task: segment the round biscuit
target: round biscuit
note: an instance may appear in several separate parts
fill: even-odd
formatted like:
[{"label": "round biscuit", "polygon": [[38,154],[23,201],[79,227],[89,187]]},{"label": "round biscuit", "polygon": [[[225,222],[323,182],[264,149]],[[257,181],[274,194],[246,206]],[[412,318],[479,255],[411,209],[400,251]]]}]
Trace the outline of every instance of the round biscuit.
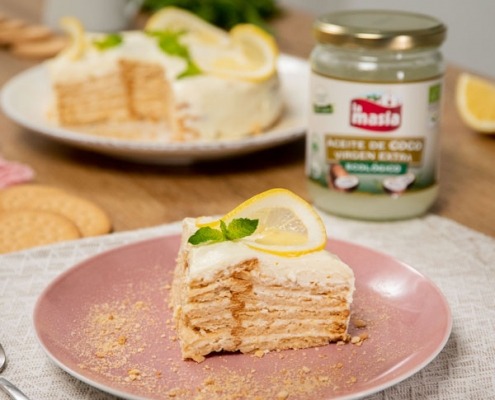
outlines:
[{"label": "round biscuit", "polygon": [[5,18],[0,21],[0,32],[3,32],[8,31],[12,29],[15,29],[23,27],[27,25],[27,22],[23,20],[16,18]]},{"label": "round biscuit", "polygon": [[13,29],[7,32],[0,33],[0,41],[3,40],[3,42],[11,45],[13,44],[43,40],[53,37],[53,33],[51,29],[43,25],[29,25],[17,29]]},{"label": "round biscuit", "polygon": [[79,239],[81,236],[79,231],[73,222],[62,216],[55,213],[41,211],[23,210],[21,211],[12,211],[0,213],[0,254],[26,249],[37,246],[45,245],[67,240]]},{"label": "round biscuit", "polygon": [[62,190],[48,186],[33,184],[24,184],[10,187],[4,190],[0,191],[0,210],[37,210],[54,212],[62,215],[75,223],[83,237],[95,236],[110,232],[111,228],[111,223],[107,213],[94,203],[86,199],[71,194]]},{"label": "round biscuit", "polygon": [[8,202],[16,201],[15,198],[35,197],[40,195],[58,193],[68,193],[62,189],[47,185],[34,183],[25,183],[12,186],[0,191],[0,198],[6,197],[9,198]]},{"label": "round biscuit", "polygon": [[14,55],[21,58],[39,60],[53,57],[56,55],[66,47],[68,43],[67,38],[60,36],[53,36],[43,39],[22,42],[13,44],[10,49],[10,52]]}]

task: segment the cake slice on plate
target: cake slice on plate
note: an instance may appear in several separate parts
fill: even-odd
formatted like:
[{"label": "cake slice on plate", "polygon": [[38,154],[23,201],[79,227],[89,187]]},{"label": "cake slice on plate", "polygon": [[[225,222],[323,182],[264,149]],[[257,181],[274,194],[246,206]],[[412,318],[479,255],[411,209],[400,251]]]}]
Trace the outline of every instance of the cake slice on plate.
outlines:
[{"label": "cake slice on plate", "polygon": [[347,331],[354,288],[354,275],[352,269],[334,255],[324,249],[327,239],[324,224],[309,204],[291,192],[283,189],[273,189],[251,198],[219,220],[208,218],[186,218],[183,222],[182,240],[177,261],[172,290],[172,304],[174,308],[174,318],[183,358],[200,362],[210,353],[224,351],[252,352],[304,348],[324,345],[349,338]]}]

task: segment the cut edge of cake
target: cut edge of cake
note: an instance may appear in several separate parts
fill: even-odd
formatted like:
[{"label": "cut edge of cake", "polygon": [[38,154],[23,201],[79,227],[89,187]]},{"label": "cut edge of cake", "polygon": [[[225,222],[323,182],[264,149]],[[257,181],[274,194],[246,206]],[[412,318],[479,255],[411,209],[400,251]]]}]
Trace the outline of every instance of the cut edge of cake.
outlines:
[{"label": "cut edge of cake", "polygon": [[[324,250],[297,257],[280,257],[250,249],[241,243],[227,242],[204,246],[192,246],[186,242],[195,227],[194,219],[186,218],[183,223],[182,241],[177,261],[172,288],[171,301],[174,311],[174,320],[183,358],[202,362],[208,354],[222,351],[248,353],[267,352],[275,350],[299,349],[326,345],[331,342],[346,341],[350,338],[347,332],[350,317],[350,309],[354,288],[354,276],[351,269],[337,257]],[[222,254],[226,255],[222,261]]]}]

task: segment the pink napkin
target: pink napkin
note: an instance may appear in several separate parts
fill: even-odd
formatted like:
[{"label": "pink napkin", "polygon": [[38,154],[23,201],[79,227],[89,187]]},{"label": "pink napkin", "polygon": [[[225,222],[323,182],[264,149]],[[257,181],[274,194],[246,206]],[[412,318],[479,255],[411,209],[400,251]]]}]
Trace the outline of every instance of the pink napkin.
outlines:
[{"label": "pink napkin", "polygon": [[29,166],[16,162],[8,161],[0,157],[0,188],[4,188],[16,184],[31,181],[34,177],[35,173]]}]

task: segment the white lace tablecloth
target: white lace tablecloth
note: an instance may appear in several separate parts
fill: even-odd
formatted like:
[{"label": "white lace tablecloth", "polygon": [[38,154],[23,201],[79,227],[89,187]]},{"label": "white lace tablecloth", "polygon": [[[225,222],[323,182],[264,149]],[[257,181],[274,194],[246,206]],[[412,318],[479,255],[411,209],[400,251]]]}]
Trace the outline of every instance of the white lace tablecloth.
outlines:
[{"label": "white lace tablecloth", "polygon": [[[408,379],[397,385],[369,397],[374,399],[495,399],[495,239],[469,229],[445,218],[430,215],[423,218],[391,223],[361,222],[323,216],[330,237],[351,241],[386,253],[412,266],[435,282],[443,292],[453,312],[453,328],[451,336],[444,349],[432,363]],[[53,364],[43,352],[35,337],[32,320],[33,308],[40,293],[58,274],[87,257],[118,246],[160,235],[180,232],[180,223],[80,240],[0,256],[0,342],[8,352],[9,366],[1,375],[17,384],[32,400],[115,399],[75,379]],[[0,390],[0,399],[8,398]]]}]

